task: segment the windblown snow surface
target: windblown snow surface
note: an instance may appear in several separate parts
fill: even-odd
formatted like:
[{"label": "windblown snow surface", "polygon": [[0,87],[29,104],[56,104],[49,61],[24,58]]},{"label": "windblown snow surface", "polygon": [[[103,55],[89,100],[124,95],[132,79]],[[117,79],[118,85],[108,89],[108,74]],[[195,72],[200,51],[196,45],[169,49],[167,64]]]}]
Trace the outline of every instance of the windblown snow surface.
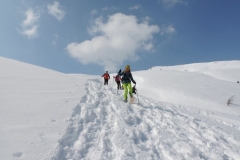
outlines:
[{"label": "windblown snow surface", "polygon": [[[117,91],[115,82],[111,79],[108,86],[104,86],[100,74],[96,76],[73,74],[69,75],[7,59],[0,57],[1,73],[0,83],[1,87],[0,98],[1,117],[0,128],[0,159],[18,159],[31,160],[35,159],[54,160],[101,160],[105,159],[128,160],[146,160],[150,159],[163,160],[193,159],[216,160],[240,159],[240,84],[236,82],[240,77],[240,61],[219,62],[210,64],[202,64],[191,66],[192,71],[187,71],[188,65],[182,71],[179,66],[165,67],[154,67],[150,70],[133,72],[133,76],[137,83],[138,94],[134,96],[135,100],[133,104],[121,102],[123,91]],[[204,65],[218,68],[216,73],[212,68],[207,75],[207,69],[201,72]]]}]

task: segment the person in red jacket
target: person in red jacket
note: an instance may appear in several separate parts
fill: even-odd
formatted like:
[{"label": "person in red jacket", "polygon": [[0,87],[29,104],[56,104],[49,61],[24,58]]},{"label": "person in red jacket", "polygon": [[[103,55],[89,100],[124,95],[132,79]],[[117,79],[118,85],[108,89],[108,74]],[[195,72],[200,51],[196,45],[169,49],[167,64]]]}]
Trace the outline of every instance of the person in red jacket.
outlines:
[{"label": "person in red jacket", "polygon": [[102,77],[104,77],[104,85],[108,85],[108,81],[110,78],[109,73],[108,75],[108,71],[105,71],[107,72],[103,74]]},{"label": "person in red jacket", "polygon": [[117,89],[120,90],[121,88],[121,77],[118,75],[112,77],[115,79],[115,80],[117,84]]}]

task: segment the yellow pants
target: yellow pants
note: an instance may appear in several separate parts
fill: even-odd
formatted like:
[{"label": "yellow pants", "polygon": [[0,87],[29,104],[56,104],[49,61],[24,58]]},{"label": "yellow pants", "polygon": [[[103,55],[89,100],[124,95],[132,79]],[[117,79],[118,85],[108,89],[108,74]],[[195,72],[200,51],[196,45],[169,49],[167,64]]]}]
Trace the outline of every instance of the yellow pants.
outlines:
[{"label": "yellow pants", "polygon": [[124,100],[127,100],[128,90],[130,95],[132,98],[132,88],[131,83],[125,83],[123,84],[124,90]]}]

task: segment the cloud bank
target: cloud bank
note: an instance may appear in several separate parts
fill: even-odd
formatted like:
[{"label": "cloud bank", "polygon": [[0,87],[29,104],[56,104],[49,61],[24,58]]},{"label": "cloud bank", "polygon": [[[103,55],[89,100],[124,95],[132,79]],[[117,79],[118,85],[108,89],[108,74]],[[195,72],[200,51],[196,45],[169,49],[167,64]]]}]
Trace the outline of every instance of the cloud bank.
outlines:
[{"label": "cloud bank", "polygon": [[156,25],[150,25],[146,19],[143,22],[139,23],[136,17],[131,15],[127,15],[120,13],[116,13],[116,14],[109,16],[107,21],[105,24],[102,17],[96,18],[92,26],[90,27],[89,32],[93,37],[91,40],[87,40],[80,43],[71,43],[65,48],[70,56],[77,59],[84,64],[89,64],[91,63],[100,65],[104,67],[104,70],[113,71],[117,71],[119,66],[126,60],[134,61],[138,59],[137,51],[143,50],[147,51],[151,51],[153,48],[153,35],[160,32],[160,28]]},{"label": "cloud bank", "polygon": [[61,20],[63,19],[65,15],[65,11],[64,11],[60,9],[60,5],[59,2],[55,2],[51,5],[52,4],[47,5],[48,11],[49,14],[53,16],[60,21]]},{"label": "cloud bank", "polygon": [[40,14],[38,12],[34,12],[32,8],[28,9],[25,13],[26,18],[22,23],[22,34],[28,36],[28,38],[31,38],[37,35],[37,31],[38,27],[37,23],[40,17]]}]

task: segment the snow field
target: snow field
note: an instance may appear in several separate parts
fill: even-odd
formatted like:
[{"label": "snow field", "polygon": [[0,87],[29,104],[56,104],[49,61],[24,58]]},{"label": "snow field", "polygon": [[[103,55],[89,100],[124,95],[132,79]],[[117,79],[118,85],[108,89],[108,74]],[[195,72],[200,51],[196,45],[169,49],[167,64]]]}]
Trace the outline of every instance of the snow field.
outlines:
[{"label": "snow field", "polygon": [[[192,73],[179,71],[159,70],[149,70],[144,72],[142,71],[134,73],[134,77],[137,81],[137,88],[139,89],[139,93],[149,98],[166,102],[176,104],[183,106],[187,106],[191,109],[196,110],[207,113],[214,113],[213,117],[214,116],[220,120],[234,124],[240,126],[240,89],[240,85],[236,83],[221,80],[197,73]],[[235,95],[233,102],[236,104],[228,106],[227,103],[228,99],[233,96]],[[138,83],[139,78],[143,83]]]},{"label": "snow field", "polygon": [[[223,62],[166,67],[161,70],[155,66],[152,70],[133,72],[133,76],[137,83],[140,105],[135,95],[135,104],[131,104],[122,102],[123,91],[117,91],[115,82],[111,79],[108,86],[104,86],[100,75],[96,76],[75,74],[68,75],[43,68],[7,59],[0,57],[0,84],[1,88],[0,95],[0,129],[0,159],[8,160],[12,159],[26,160],[41,159],[46,160],[111,159],[121,160],[130,159],[160,159],[164,160],[193,159],[223,159],[236,160],[240,159],[239,150],[240,146],[240,85],[234,81],[239,77],[236,73],[240,72],[240,63],[236,61]],[[227,100],[233,97],[231,104],[227,106]]]},{"label": "snow field", "polygon": [[[200,113],[194,116],[186,108],[167,103],[156,101],[140,96],[140,105],[134,104],[127,104],[121,101],[121,93],[108,86],[103,86],[98,79],[86,81],[86,87],[87,93],[73,111],[71,117],[67,118],[69,125],[65,135],[59,140],[59,144],[56,150],[53,154],[52,160],[62,160],[69,159],[73,160],[84,159],[137,159],[141,160],[154,159],[164,159],[168,160],[187,159],[238,159],[240,156],[240,138],[234,134],[229,134],[225,129],[221,128],[222,124],[216,121],[210,117],[202,116]],[[240,129],[234,128],[235,133],[240,133]],[[211,119],[213,122],[206,120]]]},{"label": "snow field", "polygon": [[240,75],[236,73],[238,73],[240,69],[240,61],[235,60],[231,61],[220,61],[201,63],[197,63],[180,65],[172,66],[161,66],[153,67],[150,69],[155,70],[161,70],[176,71],[187,72],[198,73],[210,76],[210,77],[232,82],[237,83],[235,82],[240,81]]}]

